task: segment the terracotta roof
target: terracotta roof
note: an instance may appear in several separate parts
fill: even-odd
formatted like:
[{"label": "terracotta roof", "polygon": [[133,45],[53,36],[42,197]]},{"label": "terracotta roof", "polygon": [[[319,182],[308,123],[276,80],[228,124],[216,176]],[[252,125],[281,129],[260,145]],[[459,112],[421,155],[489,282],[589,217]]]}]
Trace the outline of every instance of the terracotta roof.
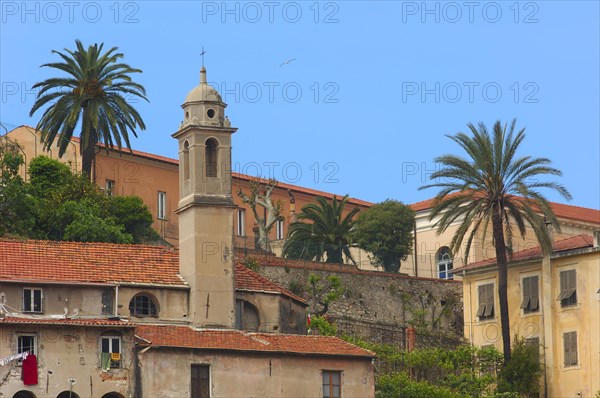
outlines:
[{"label": "terracotta roof", "polygon": [[87,319],[77,318],[66,319],[38,318],[11,317],[7,317],[3,318],[0,318],[0,324],[23,324],[46,325],[57,325],[80,326],[103,327],[117,327],[132,328],[136,326],[134,323],[118,320],[113,320],[102,318]]},{"label": "terracotta roof", "polygon": [[[567,219],[592,223],[596,224],[600,224],[600,210],[575,206],[553,202],[549,202],[557,218],[562,219]],[[434,202],[434,198],[426,200],[409,205],[415,212],[424,211],[433,208]],[[457,194],[454,193],[447,196],[451,197]]]},{"label": "terracotta roof", "polygon": [[236,264],[236,271],[235,286],[236,290],[241,290],[259,292],[264,292],[280,294],[286,296],[307,305],[306,300],[277,285],[268,279],[251,270],[242,264]]},{"label": "terracotta roof", "polygon": [[[593,237],[586,235],[578,235],[554,242],[553,247],[553,253],[558,253],[573,250],[587,248],[593,246]],[[541,258],[543,257],[541,246],[537,246],[514,253],[513,254],[512,260],[509,260],[509,264],[532,259]],[[470,270],[496,264],[496,259],[493,258],[488,259],[468,264],[462,267],[454,269],[453,272],[465,270]]]},{"label": "terracotta roof", "polygon": [[179,269],[178,254],[177,250],[160,246],[136,245],[25,240],[10,240],[0,239],[0,280],[11,281],[110,283],[122,284],[126,283],[186,286],[182,278],[178,275]]},{"label": "terracotta roof", "polygon": [[[189,287],[179,274],[179,254],[177,249],[157,246],[121,244],[67,242],[28,240],[16,240],[0,239],[0,281],[51,283],[88,283],[111,284],[161,285],[183,287]],[[238,263],[235,268],[236,289],[281,294],[303,303],[307,302],[303,299]]]},{"label": "terracotta roof", "polygon": [[140,325],[136,329],[136,335],[151,342],[151,346],[191,348],[214,350],[222,350],[268,352],[274,352],[299,355],[316,355],[371,358],[375,356],[372,352],[353,345],[335,337],[255,333],[250,333],[234,330],[196,330],[188,326]]}]

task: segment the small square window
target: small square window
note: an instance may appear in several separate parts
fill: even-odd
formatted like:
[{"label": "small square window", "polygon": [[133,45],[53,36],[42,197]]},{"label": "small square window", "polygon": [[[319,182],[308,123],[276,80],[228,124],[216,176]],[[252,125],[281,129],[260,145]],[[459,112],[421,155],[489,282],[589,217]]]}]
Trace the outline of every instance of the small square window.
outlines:
[{"label": "small square window", "polygon": [[[36,355],[37,353],[37,336],[34,334],[18,334],[17,337],[17,354],[20,354],[26,352],[29,354]],[[19,362],[23,362],[20,359]]]},{"label": "small square window", "polygon": [[121,340],[121,336],[101,336],[101,359],[101,367],[103,371],[107,371],[111,368],[120,368],[122,360]]},{"label": "small square window", "polygon": [[44,303],[43,290],[38,288],[23,288],[23,312],[30,312],[39,313],[43,312],[44,308]]}]

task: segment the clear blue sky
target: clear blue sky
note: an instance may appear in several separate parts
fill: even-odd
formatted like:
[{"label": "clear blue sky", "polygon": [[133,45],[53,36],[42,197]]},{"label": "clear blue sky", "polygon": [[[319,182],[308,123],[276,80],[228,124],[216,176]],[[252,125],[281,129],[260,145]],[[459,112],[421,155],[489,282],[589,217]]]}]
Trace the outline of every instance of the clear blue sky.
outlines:
[{"label": "clear blue sky", "polygon": [[[0,56],[1,107],[0,121],[9,128],[22,124],[35,125],[40,115],[27,116],[36,97],[30,86],[57,73],[39,65],[59,59],[49,51],[74,47],[75,38],[85,43],[104,42],[107,47],[117,46],[125,55],[124,61],[145,71],[135,78],[146,87],[150,103],[137,103],[148,128],[133,141],[133,148],[176,158],[176,141],[169,136],[176,131],[183,116],[180,106],[189,90],[198,84],[202,46],[206,49],[205,63],[209,77],[229,105],[226,112],[238,131],[234,136],[234,171],[274,177],[278,180],[375,202],[392,198],[411,203],[434,196],[435,190],[417,191],[436,167],[433,158],[459,149],[444,135],[466,130],[467,123],[517,120],[517,127],[526,127],[527,137],[521,153],[550,158],[565,174],[559,180],[573,193],[573,204],[600,209],[599,1],[480,2],[364,1],[251,2],[223,1],[40,2],[1,1]],[[550,193],[549,199],[563,201]]]}]

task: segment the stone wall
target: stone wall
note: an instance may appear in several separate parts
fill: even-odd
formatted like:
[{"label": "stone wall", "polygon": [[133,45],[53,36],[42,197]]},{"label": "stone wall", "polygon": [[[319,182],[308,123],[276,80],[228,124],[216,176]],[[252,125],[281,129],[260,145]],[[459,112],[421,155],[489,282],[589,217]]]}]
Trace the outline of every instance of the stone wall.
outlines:
[{"label": "stone wall", "polygon": [[[325,316],[338,325],[339,330],[345,333],[378,342],[391,342],[403,345],[404,334],[403,327],[413,324],[417,329],[417,346],[432,345],[441,333],[453,340],[461,339],[463,329],[462,306],[462,283],[457,281],[447,281],[429,278],[417,278],[399,274],[360,270],[352,265],[328,264],[284,259],[271,256],[249,256],[239,261],[253,264],[259,273],[285,288],[303,297],[311,304],[311,314],[316,313],[320,309],[306,287],[311,273],[325,280],[331,275],[338,276],[344,289],[344,295],[331,305]],[[428,341],[424,335],[437,336]]]}]

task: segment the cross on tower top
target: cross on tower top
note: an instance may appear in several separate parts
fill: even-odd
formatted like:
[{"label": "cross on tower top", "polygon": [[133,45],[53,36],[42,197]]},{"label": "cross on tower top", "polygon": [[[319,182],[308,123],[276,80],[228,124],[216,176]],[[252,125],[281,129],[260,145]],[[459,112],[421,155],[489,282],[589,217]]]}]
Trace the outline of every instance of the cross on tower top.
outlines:
[{"label": "cross on tower top", "polygon": [[205,49],[204,48],[203,46],[202,48],[202,52],[200,54],[202,58],[202,67],[204,67],[204,56],[206,53]]}]

